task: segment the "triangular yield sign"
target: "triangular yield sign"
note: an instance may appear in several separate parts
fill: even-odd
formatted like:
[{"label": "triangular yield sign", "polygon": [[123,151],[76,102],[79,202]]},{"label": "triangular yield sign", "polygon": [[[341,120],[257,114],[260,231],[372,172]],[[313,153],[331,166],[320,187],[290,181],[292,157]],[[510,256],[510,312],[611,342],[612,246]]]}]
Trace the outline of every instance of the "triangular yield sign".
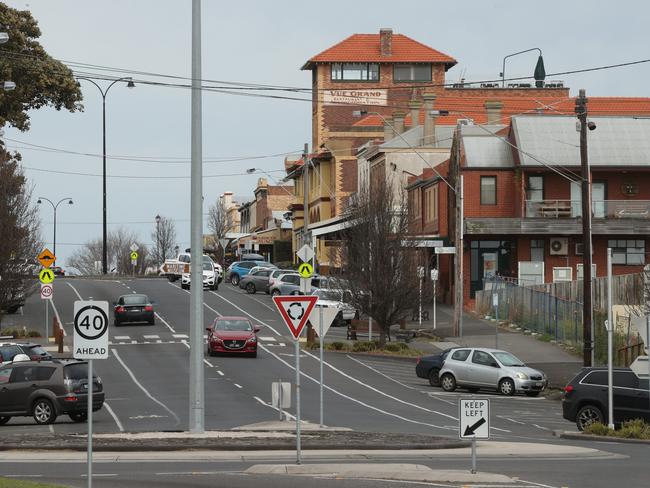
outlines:
[{"label": "triangular yield sign", "polygon": [[326,307],[317,305],[309,319],[314,329],[319,336],[325,337],[329,329],[339,312],[339,309],[332,307]]},{"label": "triangular yield sign", "polygon": [[304,327],[308,320],[318,298],[317,296],[299,296],[274,296],[273,300],[288,328],[295,339],[299,337]]}]

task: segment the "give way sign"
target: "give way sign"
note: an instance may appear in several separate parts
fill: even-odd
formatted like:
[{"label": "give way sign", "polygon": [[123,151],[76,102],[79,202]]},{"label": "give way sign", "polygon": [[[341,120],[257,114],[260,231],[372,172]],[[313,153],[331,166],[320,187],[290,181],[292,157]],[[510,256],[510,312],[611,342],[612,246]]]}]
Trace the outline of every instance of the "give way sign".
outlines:
[{"label": "give way sign", "polygon": [[294,296],[277,296],[272,298],[289,330],[295,339],[298,339],[318,299],[318,296],[303,296],[298,295]]}]

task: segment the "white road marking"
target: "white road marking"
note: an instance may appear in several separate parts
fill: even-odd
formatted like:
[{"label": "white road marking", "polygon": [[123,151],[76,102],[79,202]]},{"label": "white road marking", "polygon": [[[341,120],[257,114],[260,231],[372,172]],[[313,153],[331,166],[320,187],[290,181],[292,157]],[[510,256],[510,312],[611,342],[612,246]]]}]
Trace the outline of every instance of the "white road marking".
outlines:
[{"label": "white road marking", "polygon": [[70,286],[75,293],[79,299],[79,300],[83,300],[82,296],[80,294],[74,286],[69,282],[67,282],[68,286]]},{"label": "white road marking", "polygon": [[217,373],[221,376],[224,376],[224,373],[222,371],[218,370],[217,369]]},{"label": "white road marking", "polygon": [[113,339],[118,340],[130,340],[130,336],[114,336]]},{"label": "white road marking", "polygon": [[126,371],[137,386],[153,401],[159,405],[167,411],[174,417],[176,421],[176,425],[180,424],[180,420],[176,414],[163,403],[153,396],[137,379],[131,370],[127,366],[118,354],[117,350],[113,350],[112,352],[114,356]]},{"label": "white road marking", "polygon": [[50,432],[53,434],[54,434],[54,428],[52,424],[50,424],[49,427]]},{"label": "white road marking", "polygon": [[[212,368],[216,367],[206,359],[204,357],[203,361],[206,365]],[[191,347],[185,340],[181,340],[180,343],[184,345],[187,349],[190,349]]]},{"label": "white road marking", "polygon": [[[276,410],[274,411],[279,411],[279,408],[267,403],[260,398],[256,396],[252,397],[264,406]],[[294,415],[289,414],[286,410],[283,409],[282,412],[285,416],[287,420],[294,420],[296,419]]]},{"label": "white road marking", "polygon": [[236,383],[234,383],[234,387],[235,386],[240,389],[244,388],[240,385]]},{"label": "white road marking", "polygon": [[536,424],[532,424],[533,426],[542,430],[547,430],[545,431],[551,430],[547,428]]},{"label": "white road marking", "polygon": [[[188,335],[184,334],[173,334],[173,337],[177,339],[188,339]],[[206,337],[205,335],[204,338]]]},{"label": "white road marking", "polygon": [[119,419],[112,409],[109,404],[105,401],[103,405],[104,405],[109,413],[113,418],[120,432],[124,432],[124,429]]},{"label": "white road marking", "polygon": [[155,316],[173,333],[175,333],[176,332],[174,328],[166,321],[156,312],[154,312]]},{"label": "white road marking", "polygon": [[143,338],[145,339],[152,340],[161,338],[159,336],[159,335],[143,335]]},{"label": "white road marking", "polygon": [[511,422],[522,425],[526,425],[524,424],[526,423],[518,421],[508,417],[502,416],[496,416],[498,417]]},{"label": "white road marking", "polygon": [[272,342],[276,342],[276,339],[274,337],[268,336],[262,336],[258,338],[261,340]]}]

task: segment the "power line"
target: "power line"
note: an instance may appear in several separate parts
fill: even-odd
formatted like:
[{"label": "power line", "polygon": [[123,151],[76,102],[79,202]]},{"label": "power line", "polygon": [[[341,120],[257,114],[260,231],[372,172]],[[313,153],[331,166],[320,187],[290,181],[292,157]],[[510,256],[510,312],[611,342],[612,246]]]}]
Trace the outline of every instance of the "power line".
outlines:
[{"label": "power line", "polygon": [[[98,177],[103,177],[103,174],[88,173],[74,172],[70,171],[50,170],[25,166],[22,166],[23,169],[40,172],[75,176]],[[147,176],[125,175],[106,175],[106,178],[133,179],[190,179],[190,176],[161,176],[157,175]],[[203,178],[212,178],[222,177],[243,176],[249,173],[228,173],[226,174],[221,174],[203,175]],[[282,170],[272,170],[269,172],[285,172]]]}]

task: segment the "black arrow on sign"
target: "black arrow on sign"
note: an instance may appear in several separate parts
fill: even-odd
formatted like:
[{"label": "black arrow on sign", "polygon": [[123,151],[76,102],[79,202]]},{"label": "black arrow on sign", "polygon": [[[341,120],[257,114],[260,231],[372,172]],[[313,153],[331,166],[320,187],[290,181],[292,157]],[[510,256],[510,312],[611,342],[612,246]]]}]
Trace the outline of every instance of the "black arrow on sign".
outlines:
[{"label": "black arrow on sign", "polygon": [[482,418],[479,420],[471,426],[467,426],[463,435],[464,436],[469,436],[474,435],[475,431],[482,425],[486,422],[485,418]]}]

